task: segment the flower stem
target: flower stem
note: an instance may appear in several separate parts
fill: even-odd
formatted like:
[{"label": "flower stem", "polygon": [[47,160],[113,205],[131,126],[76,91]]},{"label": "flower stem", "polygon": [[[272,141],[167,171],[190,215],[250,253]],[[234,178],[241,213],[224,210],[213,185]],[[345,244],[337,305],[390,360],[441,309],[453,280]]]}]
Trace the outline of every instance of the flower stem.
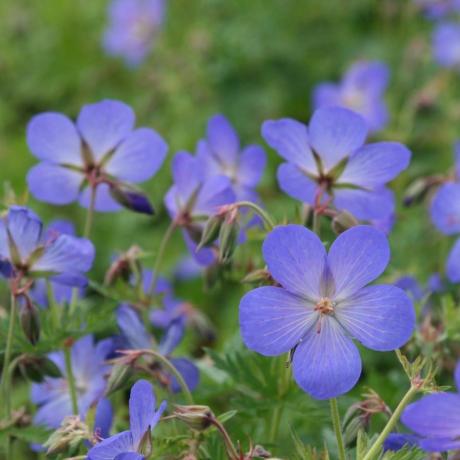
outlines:
[{"label": "flower stem", "polygon": [[165,250],[177,226],[176,220],[172,220],[167,229],[164,235],[159,247],[158,252],[153,269],[152,279],[148,291],[148,296],[151,297],[154,295],[158,278],[158,274]]},{"label": "flower stem", "polygon": [[419,391],[419,387],[412,385],[400,402],[384,428],[372,446],[362,460],[370,460],[379,454],[381,448],[385,440],[392,430],[398,421],[404,409],[409,403],[418,391]]},{"label": "flower stem", "polygon": [[94,213],[96,198],[96,186],[92,186],[91,189],[90,202],[87,211],[85,224],[83,236],[84,238],[88,238],[90,237],[93,221]]},{"label": "flower stem", "polygon": [[346,460],[346,455],[343,438],[341,428],[340,416],[338,408],[337,399],[332,397],[329,401],[330,403],[331,416],[334,429],[337,441],[339,460]]},{"label": "flower stem", "polygon": [[313,214],[313,216],[312,231],[319,236],[320,230],[320,216],[314,209]]},{"label": "flower stem", "polygon": [[271,230],[275,227],[275,223],[266,211],[256,204],[250,201],[240,201],[236,203],[235,202],[235,206],[240,207],[247,207],[251,209],[262,218],[266,226],[269,230]]},{"label": "flower stem", "polygon": [[65,365],[66,373],[69,389],[71,399],[72,407],[72,411],[74,415],[78,415],[79,410],[78,409],[78,404],[76,386],[72,368],[71,347],[65,345],[64,348]]},{"label": "flower stem", "polygon": [[176,368],[171,362],[170,360],[161,354],[153,350],[149,349],[144,349],[140,352],[150,355],[154,357],[163,364],[172,375],[176,378],[190,405],[194,405],[193,397],[191,393],[187,384],[180,373]]}]

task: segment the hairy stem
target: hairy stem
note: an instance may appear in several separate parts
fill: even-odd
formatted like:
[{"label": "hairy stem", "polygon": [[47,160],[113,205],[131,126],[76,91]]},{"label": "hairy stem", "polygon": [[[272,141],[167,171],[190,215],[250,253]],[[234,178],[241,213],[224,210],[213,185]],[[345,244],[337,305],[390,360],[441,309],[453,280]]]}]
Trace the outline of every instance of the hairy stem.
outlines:
[{"label": "hairy stem", "polygon": [[346,460],[346,456],[344,444],[341,427],[340,416],[338,408],[337,399],[332,397],[329,401],[330,403],[331,417],[335,434],[336,435],[338,450],[339,460]]},{"label": "hairy stem", "polygon": [[76,388],[75,380],[72,368],[71,347],[65,345],[64,348],[65,365],[66,373],[68,384],[71,400],[72,407],[72,411],[74,415],[78,415],[79,412],[78,407],[77,391]]}]

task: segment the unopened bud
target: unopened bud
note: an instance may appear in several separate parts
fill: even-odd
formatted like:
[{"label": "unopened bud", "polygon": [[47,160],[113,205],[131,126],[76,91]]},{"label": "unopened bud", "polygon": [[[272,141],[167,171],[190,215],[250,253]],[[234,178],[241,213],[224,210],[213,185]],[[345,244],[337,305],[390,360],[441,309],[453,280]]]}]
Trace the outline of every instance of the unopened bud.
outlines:
[{"label": "unopened bud", "polygon": [[222,216],[218,215],[214,215],[209,218],[205,226],[201,236],[201,239],[197,248],[197,250],[201,249],[202,247],[207,246],[211,244],[216,240],[219,235],[220,230],[223,222]]},{"label": "unopened bud", "polygon": [[272,279],[270,274],[266,268],[262,269],[258,269],[254,270],[246,275],[242,280],[242,283],[253,284],[257,284],[267,282],[271,280]]},{"label": "unopened bud", "polygon": [[418,178],[410,184],[406,190],[404,195],[403,202],[404,206],[408,207],[414,204],[421,202],[427,194],[431,186],[429,181],[425,178]]},{"label": "unopened bud", "polygon": [[110,266],[105,275],[104,281],[106,285],[111,285],[119,279],[126,281],[129,281],[132,273],[136,268],[139,273],[143,271],[139,259],[143,253],[139,247],[134,245],[127,251],[117,257]]},{"label": "unopened bud", "polygon": [[110,194],[119,204],[126,208],[136,212],[150,215],[154,215],[154,210],[145,193],[129,185],[122,183],[117,183],[110,186]]},{"label": "unopened bud", "polygon": [[128,382],[132,374],[132,370],[130,366],[126,364],[118,363],[112,366],[111,374],[108,379],[106,391],[106,397],[113,393],[124,387]]},{"label": "unopened bud", "polygon": [[185,423],[191,428],[197,431],[203,431],[210,427],[215,420],[215,416],[211,410],[208,406],[200,405],[176,405],[173,415],[178,419]]},{"label": "unopened bud", "polygon": [[69,416],[64,418],[59,428],[53,432],[44,445],[47,449],[47,454],[54,454],[75,447],[81,443],[82,441],[91,439],[91,434],[87,425],[83,422],[82,422],[78,416]]},{"label": "unopened bud", "polygon": [[24,297],[26,298],[26,302],[21,310],[20,315],[20,322],[24,333],[27,338],[32,345],[34,345],[38,342],[40,335],[40,321],[38,309],[34,306],[28,297]]},{"label": "unopened bud", "polygon": [[358,220],[348,211],[344,210],[344,211],[339,212],[339,214],[333,218],[332,223],[332,230],[337,234],[343,233],[345,231],[355,226],[359,225]]},{"label": "unopened bud", "polygon": [[230,261],[235,250],[236,249],[239,232],[239,226],[237,220],[232,218],[226,218],[220,229],[219,236],[219,262],[226,263]]},{"label": "unopened bud", "polygon": [[28,379],[35,382],[39,383],[43,381],[45,377],[58,378],[62,376],[61,372],[57,365],[47,357],[39,356],[24,355],[20,361],[18,365],[19,369],[24,376]]}]

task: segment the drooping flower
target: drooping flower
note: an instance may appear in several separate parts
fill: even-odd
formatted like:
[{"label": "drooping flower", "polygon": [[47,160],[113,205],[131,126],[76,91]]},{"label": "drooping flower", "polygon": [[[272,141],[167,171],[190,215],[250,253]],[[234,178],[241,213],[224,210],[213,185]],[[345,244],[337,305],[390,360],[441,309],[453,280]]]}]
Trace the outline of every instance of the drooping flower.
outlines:
[{"label": "drooping flower", "polygon": [[129,402],[130,430],[122,432],[104,440],[89,450],[87,460],[144,460],[145,457],[142,452],[143,443],[145,442],[149,445],[150,438],[146,442],[146,437],[151,435],[149,433],[154,429],[166,407],[166,401],[162,402],[157,410],[155,410],[156,400],[152,385],[145,380],[139,380],[132,386]]},{"label": "drooping flower", "polygon": [[251,291],[244,296],[240,304],[240,324],[242,338],[247,347],[264,355],[271,356],[291,352],[293,375],[299,386],[316,399],[333,398],[348,391],[356,384],[361,372],[361,361],[358,350],[351,339],[355,339],[368,348],[379,351],[393,350],[403,345],[410,337],[415,327],[415,313],[412,303],[403,290],[391,285],[380,285],[366,286],[383,272],[388,263],[390,255],[389,245],[384,234],[368,226],[356,226],[339,235],[327,253],[319,237],[304,227],[296,225],[276,227],[267,237],[263,245],[263,254],[270,274],[281,287],[265,286]]},{"label": "drooping flower", "polygon": [[433,53],[435,61],[442,67],[460,69],[460,24],[453,22],[445,22],[437,25],[433,33]]},{"label": "drooping flower", "polygon": [[29,171],[27,178],[29,188],[34,197],[39,200],[58,205],[68,204],[78,200],[81,206],[89,207],[93,190],[95,190],[95,210],[107,212],[119,210],[122,205],[139,212],[153,213],[150,204],[143,194],[135,189],[131,184],[144,182],[156,173],[164,161],[167,150],[167,144],[154,130],[147,128],[134,129],[135,115],[131,108],[122,102],[111,100],[104,100],[97,103],[86,105],[82,108],[75,124],[63,114],[51,112],[36,115],[29,123],[27,130],[27,142],[30,150],[41,162]]},{"label": "drooping flower", "polygon": [[[75,342],[71,350],[71,358],[72,372],[76,383],[78,407],[80,417],[84,418],[89,408],[103,397],[106,386],[106,377],[110,368],[105,362],[113,347],[112,340],[108,339],[95,343],[92,336],[88,335]],[[65,363],[64,353],[60,351],[47,355],[58,366],[63,377],[59,378],[46,377],[43,383],[33,383],[31,391],[31,401],[40,406],[34,417],[34,423],[57,429],[66,416],[72,415],[72,405]],[[103,431],[106,424],[101,422],[104,426],[98,428]]]},{"label": "drooping flower", "polygon": [[[402,423],[412,430],[419,439],[417,443],[423,450],[431,452],[441,452],[460,449],[460,394],[451,392],[441,392],[427,395],[406,407],[401,417]],[[454,377],[458,392],[460,389],[460,362],[456,367]]]},{"label": "drooping flower", "polygon": [[91,268],[94,258],[95,252],[93,244],[87,239],[79,238],[66,234],[43,231],[43,224],[37,215],[26,207],[12,206],[0,222],[0,267],[3,275],[20,281],[31,278],[48,278],[52,281],[71,286],[83,286],[87,283],[85,273]]},{"label": "drooping flower", "polygon": [[103,44],[104,48],[109,55],[122,57],[127,65],[131,67],[137,66],[143,62],[153,47],[154,41],[164,20],[165,10],[165,0],[113,0],[109,7],[109,24],[105,31],[103,39]]},{"label": "drooping flower", "polygon": [[[117,311],[117,321],[125,343],[125,347],[129,349],[150,349],[153,347],[162,355],[168,358],[184,379],[191,391],[195,389],[199,382],[199,372],[197,368],[189,359],[169,357],[183,338],[185,324],[182,318],[180,317],[170,323],[167,328],[161,340],[157,345],[154,338],[148,332],[137,314],[132,308],[127,305],[121,305]],[[180,392],[181,388],[175,377],[168,372],[160,367],[156,366],[159,381],[174,392]]]},{"label": "drooping flower", "polygon": [[204,225],[208,217],[215,214],[221,206],[235,202],[235,195],[232,189],[232,184],[229,178],[221,175],[205,179],[203,168],[199,160],[186,152],[178,152],[172,160],[172,173],[174,183],[165,196],[165,205],[171,217],[183,230],[184,238],[190,252],[201,265],[211,265],[216,259],[214,251],[210,248],[203,248],[197,252],[197,245],[200,240]]},{"label": "drooping flower", "polygon": [[221,175],[228,177],[231,181],[237,201],[247,200],[252,201],[259,201],[255,188],[260,181],[266,165],[266,157],[263,147],[256,145],[251,145],[241,148],[238,134],[224,115],[215,115],[208,121],[206,138],[198,143],[197,152],[197,157],[204,167],[204,178],[210,178]]},{"label": "drooping flower", "polygon": [[315,111],[308,127],[301,123],[292,119],[282,119],[275,121],[266,121],[262,127],[262,134],[268,144],[278,152],[287,162],[280,165],[277,175],[280,188],[291,197],[318,207],[331,203],[339,210],[347,210],[358,219],[369,221],[388,218],[394,211],[394,200],[385,185],[408,166],[411,154],[405,146],[396,142],[379,142],[364,145],[367,132],[366,122],[361,116],[347,109],[336,107],[327,107]]},{"label": "drooping flower", "polygon": [[314,90],[313,97],[313,105],[315,109],[325,107],[338,106],[348,108],[361,115],[366,121],[370,131],[378,131],[384,128],[388,121],[388,110],[384,98],[384,94],[388,84],[389,74],[388,66],[382,62],[376,61],[358,61],[348,69],[340,83],[336,84],[328,82],[319,84]]}]

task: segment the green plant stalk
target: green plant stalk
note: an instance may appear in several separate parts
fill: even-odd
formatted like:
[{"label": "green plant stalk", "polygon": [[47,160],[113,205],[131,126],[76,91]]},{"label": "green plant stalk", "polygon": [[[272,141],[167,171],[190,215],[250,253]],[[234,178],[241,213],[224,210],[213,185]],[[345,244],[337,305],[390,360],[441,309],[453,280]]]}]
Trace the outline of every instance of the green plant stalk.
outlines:
[{"label": "green plant stalk", "polygon": [[67,344],[64,348],[65,365],[66,373],[69,389],[71,399],[72,409],[72,413],[77,416],[79,412],[78,407],[77,391],[76,388],[75,380],[72,368],[71,349]]},{"label": "green plant stalk", "polygon": [[96,200],[96,187],[91,187],[91,193],[89,206],[87,210],[83,236],[85,238],[89,238],[91,233],[94,215],[95,204]]},{"label": "green plant stalk", "polygon": [[381,448],[386,438],[394,428],[400,417],[404,409],[409,403],[415,395],[419,390],[419,387],[412,385],[400,402],[384,428],[372,446],[362,460],[370,460],[379,454]]},{"label": "green plant stalk", "polygon": [[262,218],[266,226],[269,230],[271,230],[275,227],[275,223],[274,222],[267,212],[261,208],[261,207],[254,203],[249,201],[240,201],[236,203],[235,202],[235,206],[240,207],[247,207],[251,209]]},{"label": "green plant stalk", "polygon": [[187,384],[180,373],[172,363],[166,357],[155,351],[150,349],[144,349],[139,351],[143,352],[142,353],[150,355],[154,357],[164,365],[172,375],[176,378],[190,405],[194,405],[193,397]]},{"label": "green plant stalk", "polygon": [[172,220],[166,231],[160,244],[158,252],[153,269],[152,279],[148,291],[148,296],[152,298],[155,292],[158,276],[158,275],[162,260],[163,259],[165,250],[174,232],[177,227],[177,223],[173,220]]},{"label": "green plant stalk", "polygon": [[342,460],[346,460],[346,454],[344,444],[341,427],[340,416],[338,408],[337,399],[332,397],[329,401],[330,403],[331,417],[335,434],[336,435],[338,451],[339,459]]}]

